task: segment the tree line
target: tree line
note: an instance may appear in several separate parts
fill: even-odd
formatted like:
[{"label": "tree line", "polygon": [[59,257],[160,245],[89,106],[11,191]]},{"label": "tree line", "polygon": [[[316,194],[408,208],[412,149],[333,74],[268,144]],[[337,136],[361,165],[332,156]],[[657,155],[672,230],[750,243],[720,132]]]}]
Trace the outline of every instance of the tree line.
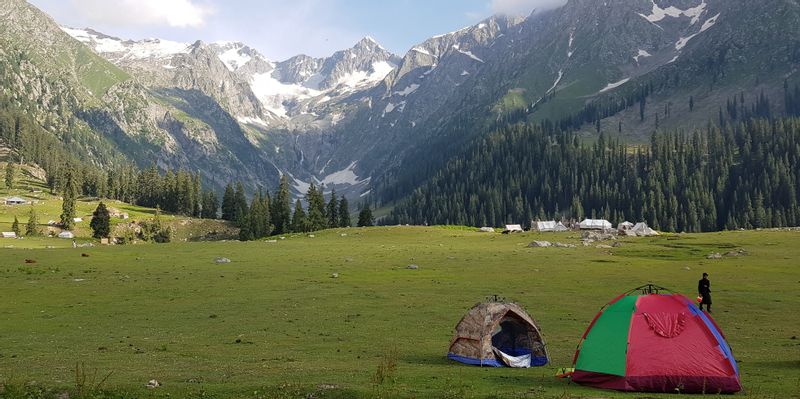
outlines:
[{"label": "tree line", "polygon": [[[283,176],[275,193],[258,191],[253,196],[249,203],[243,185],[239,183],[227,185],[222,198],[221,209],[221,218],[230,221],[240,228],[240,240],[249,241],[274,235],[292,233],[302,233],[340,227],[351,227],[350,205],[344,196],[337,197],[335,190],[331,190],[330,197],[326,202],[323,186],[318,188],[313,182],[309,187],[305,196],[306,207],[300,198],[296,199],[292,207],[292,200],[287,177]],[[365,203],[362,207],[357,224],[359,227],[372,226],[374,221],[369,205]]]},{"label": "tree line", "polygon": [[593,144],[582,144],[576,135],[569,133],[551,133],[538,126],[517,125],[504,128],[483,139],[468,152],[454,159],[428,182],[396,206],[383,223],[452,224],[479,226],[493,226],[536,219],[579,219],[585,217],[600,217],[614,222],[643,220],[659,230],[697,232],[727,229],[790,226],[800,225],[800,172],[796,166],[800,160],[800,118],[773,119],[755,119],[728,122],[721,127],[710,126],[693,134],[678,132],[658,132],[653,135],[649,147],[624,145],[603,135]]}]

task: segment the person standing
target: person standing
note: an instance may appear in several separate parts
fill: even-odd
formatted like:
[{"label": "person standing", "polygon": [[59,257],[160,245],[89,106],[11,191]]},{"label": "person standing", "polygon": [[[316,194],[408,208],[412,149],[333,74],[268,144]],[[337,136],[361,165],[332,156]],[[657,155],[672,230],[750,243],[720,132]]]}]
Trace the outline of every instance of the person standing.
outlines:
[{"label": "person standing", "polygon": [[710,292],[710,282],[708,278],[708,273],[703,273],[702,278],[698,284],[698,292],[702,299],[699,306],[702,311],[704,303],[706,306],[707,312],[711,313],[711,308],[712,302]]}]

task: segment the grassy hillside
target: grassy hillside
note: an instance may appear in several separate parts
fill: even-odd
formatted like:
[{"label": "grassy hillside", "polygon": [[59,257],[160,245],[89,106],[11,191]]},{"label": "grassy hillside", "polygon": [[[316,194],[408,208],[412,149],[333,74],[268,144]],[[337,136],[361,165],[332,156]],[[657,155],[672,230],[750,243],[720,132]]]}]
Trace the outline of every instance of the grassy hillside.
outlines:
[{"label": "grassy hillside", "polygon": [[[621,247],[609,250],[583,246],[571,249],[525,247],[534,238],[577,243],[576,233],[503,235],[478,233],[465,229],[399,227],[333,230],[268,242],[189,243],[73,249],[2,249],[3,265],[0,269],[0,312],[4,321],[0,330],[0,381],[9,397],[28,383],[57,393],[70,388],[75,398],[75,367],[78,362],[98,381],[112,373],[101,387],[123,397],[288,398],[371,397],[460,398],[643,398],[581,387],[553,377],[557,368],[570,366],[578,340],[599,308],[620,293],[650,281],[692,296],[701,273],[708,271],[714,284],[714,316],[727,336],[741,368],[747,398],[795,398],[800,390],[800,351],[797,283],[800,231],[755,231],[624,239]],[[529,369],[483,369],[450,362],[445,357],[454,326],[468,308],[494,293],[521,303],[541,324],[552,358],[551,366]],[[378,385],[376,369],[387,364],[386,352],[395,352],[396,369]],[[744,248],[750,255],[708,261],[706,254]],[[152,378],[164,385],[151,391],[144,386]],[[233,260],[228,264],[215,264],[219,256]],[[419,264],[419,270],[406,270],[408,264]]]},{"label": "grassy hillside", "polygon": [[[9,190],[0,181],[0,231],[7,232],[12,230],[12,224],[16,216],[24,235],[25,228],[31,209],[35,210],[38,218],[40,231],[45,235],[57,235],[62,229],[47,223],[51,221],[58,222],[62,211],[62,197],[53,195],[41,179],[43,172],[38,168],[26,165],[21,168],[17,166],[14,188]],[[212,232],[220,233],[215,238],[235,238],[238,234],[236,230],[224,222],[189,218],[166,214],[161,214],[162,221],[172,226],[176,234],[175,240],[180,241],[198,240]],[[129,219],[124,220],[119,217],[111,217],[112,231],[116,225],[147,220],[153,218],[156,209],[142,207],[115,200],[104,200],[112,214],[128,214]],[[91,239],[92,232],[90,226],[91,216],[99,203],[100,199],[83,197],[76,202],[76,217],[84,219],[71,231],[78,237],[78,243],[97,241]],[[38,239],[26,238],[22,240],[5,239],[0,242],[5,247],[58,247],[71,246],[72,241],[53,238],[44,238]],[[5,205],[5,199],[13,196],[20,197],[30,202],[24,205]],[[6,162],[0,162],[0,171],[4,176]]]}]

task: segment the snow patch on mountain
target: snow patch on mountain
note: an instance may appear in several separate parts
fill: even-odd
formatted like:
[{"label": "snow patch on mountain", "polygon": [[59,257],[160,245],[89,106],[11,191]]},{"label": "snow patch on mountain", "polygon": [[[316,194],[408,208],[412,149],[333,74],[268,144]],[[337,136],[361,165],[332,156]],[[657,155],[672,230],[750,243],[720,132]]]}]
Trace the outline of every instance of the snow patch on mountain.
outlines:
[{"label": "snow patch on mountain", "polygon": [[429,51],[424,48],[420,47],[415,47],[411,50],[422,54],[423,54],[427,55],[432,56],[432,55]]},{"label": "snow patch on mountain", "polygon": [[679,18],[679,17],[683,16],[692,18],[691,24],[697,23],[706,6],[705,0],[702,1],[700,5],[684,10],[682,10],[674,6],[670,6],[666,8],[662,8],[656,4],[655,0],[651,0],[652,4],[652,9],[650,15],[645,15],[641,13],[638,13],[640,16],[653,23],[658,22],[667,17]]},{"label": "snow patch on mountain", "polygon": [[420,86],[419,84],[412,84],[402,90],[394,92],[394,94],[402,96],[407,96],[411,94],[417,90]]},{"label": "snow patch on mountain", "polygon": [[604,88],[599,91],[599,93],[603,93],[618,87],[626,83],[630,80],[630,78],[626,78],[619,81],[618,82],[610,83]]},{"label": "snow patch on mountain", "polygon": [[243,124],[250,125],[255,125],[267,128],[271,126],[262,119],[257,117],[238,117],[237,120],[238,121]]},{"label": "snow patch on mountain", "polygon": [[219,58],[231,72],[235,71],[243,66],[250,61],[252,57],[242,52],[240,47],[236,46],[225,51],[218,55]]},{"label": "snow patch on mountain", "polygon": [[369,183],[370,178],[361,179],[355,172],[355,168],[357,165],[357,161],[353,161],[347,168],[327,175],[318,183],[328,186],[333,185],[349,185],[353,186],[365,183]]},{"label": "snow patch on mountain", "polygon": [[284,118],[288,116],[288,111],[284,103],[319,96],[322,92],[297,84],[289,84],[281,82],[272,76],[272,72],[268,73],[254,74],[250,83],[251,89],[256,96],[269,111],[279,116]]},{"label": "snow patch on mountain", "polygon": [[682,50],[687,44],[690,40],[709,29],[714,26],[720,14],[718,13],[713,17],[705,21],[700,30],[700,31],[687,37],[683,37],[678,40],[675,45],[675,50]]},{"label": "snow patch on mountain", "polygon": [[640,58],[645,58],[653,56],[648,52],[645,50],[639,49],[637,55],[633,57],[636,62],[638,63],[640,60]]},{"label": "snow patch on mountain", "polygon": [[386,61],[380,61],[372,64],[372,71],[365,71],[361,70],[346,74],[338,80],[337,85],[342,85],[351,88],[355,88],[370,84],[373,84],[383,80],[396,66]]},{"label": "snow patch on mountain", "polygon": [[572,48],[574,40],[574,31],[570,33],[568,45],[568,49],[567,56],[570,59],[573,54]]},{"label": "snow patch on mountain", "polygon": [[552,86],[546,93],[547,94],[551,93],[552,91],[556,89],[557,85],[559,84],[563,77],[563,70],[559,70],[558,75],[555,81]]},{"label": "snow patch on mountain", "polygon": [[179,54],[185,54],[190,52],[190,44],[158,39],[147,39],[139,41],[124,41],[118,38],[107,36],[94,31],[90,29],[77,29],[65,27],[60,27],[64,32],[95,50],[99,54],[113,55],[110,59],[114,60],[160,58],[167,58]]},{"label": "snow patch on mountain", "polygon": [[479,62],[484,63],[484,60],[474,55],[471,51],[467,51],[461,50],[459,45],[457,44],[456,44],[451,47],[454,49],[458,52],[467,56]]}]

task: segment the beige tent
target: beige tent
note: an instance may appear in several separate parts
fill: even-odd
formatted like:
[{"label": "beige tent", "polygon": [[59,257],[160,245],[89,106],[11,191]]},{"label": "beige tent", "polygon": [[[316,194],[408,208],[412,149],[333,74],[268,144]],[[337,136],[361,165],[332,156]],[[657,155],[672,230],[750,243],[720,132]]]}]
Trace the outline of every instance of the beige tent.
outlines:
[{"label": "beige tent", "polygon": [[511,233],[522,232],[524,231],[521,225],[515,224],[517,225],[505,225],[505,228],[504,233]]},{"label": "beige tent", "polygon": [[534,221],[536,222],[532,222],[532,227],[535,231],[542,232],[554,232],[557,225],[558,224],[554,221]]},{"label": "beige tent", "polygon": [[534,320],[518,304],[492,302],[475,305],[461,320],[457,326],[449,348],[448,358],[467,364],[491,367],[526,367],[546,365],[549,361],[544,340]]},{"label": "beige tent", "polygon": [[645,237],[656,236],[661,235],[656,231],[651,228],[644,222],[638,222],[631,230],[636,236]]}]

